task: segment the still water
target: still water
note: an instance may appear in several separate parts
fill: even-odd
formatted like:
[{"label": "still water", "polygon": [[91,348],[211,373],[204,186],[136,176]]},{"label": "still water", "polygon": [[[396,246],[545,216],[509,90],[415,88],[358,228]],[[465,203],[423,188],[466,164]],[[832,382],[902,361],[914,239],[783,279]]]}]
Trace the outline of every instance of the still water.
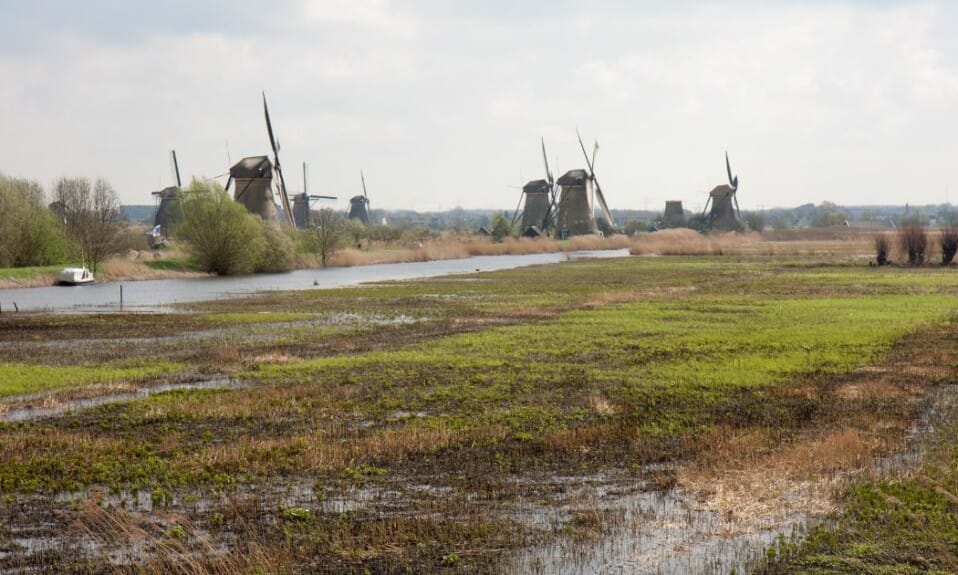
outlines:
[{"label": "still water", "polygon": [[560,262],[570,259],[626,257],[628,249],[518,255],[478,256],[459,259],[373,265],[317,270],[299,270],[282,274],[264,274],[243,276],[184,279],[150,280],[69,287],[57,286],[0,290],[0,311],[7,313],[17,307],[21,311],[70,312],[99,312],[120,310],[120,292],[122,284],[123,310],[162,311],[175,304],[250,296],[261,292],[334,288],[352,286],[363,283],[435,277],[446,275],[507,269],[525,266]]}]

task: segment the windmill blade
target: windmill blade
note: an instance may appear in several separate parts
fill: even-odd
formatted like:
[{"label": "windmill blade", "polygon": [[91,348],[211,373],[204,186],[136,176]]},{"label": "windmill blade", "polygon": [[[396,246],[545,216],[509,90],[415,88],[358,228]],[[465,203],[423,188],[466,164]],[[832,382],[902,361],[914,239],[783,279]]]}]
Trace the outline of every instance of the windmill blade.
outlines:
[{"label": "windmill blade", "polygon": [[554,179],[551,171],[549,167],[546,150],[544,142],[544,138],[541,138],[541,144],[542,154],[547,178],[547,182],[551,185],[549,186],[552,187],[554,183]]},{"label": "windmill blade", "polygon": [[599,147],[597,140],[594,143],[592,158],[592,160],[590,164],[590,170],[594,172],[594,168],[596,159],[596,157]]},{"label": "windmill blade", "polygon": [[594,175],[592,167],[592,163],[586,150],[580,134],[578,128],[576,128],[576,132],[579,144],[588,166],[590,174],[590,177],[593,177]]},{"label": "windmill blade", "polygon": [[173,165],[174,169],[177,186],[177,188],[181,188],[182,186],[178,164],[177,158],[175,150],[171,151]]},{"label": "windmill blade", "polygon": [[615,223],[611,213],[608,207],[603,194],[600,187],[596,187],[596,197],[602,214],[611,228],[615,229]]},{"label": "windmill blade", "polygon": [[264,113],[270,142],[274,157],[274,170],[279,176],[279,188],[281,202],[281,206],[285,213],[287,223],[291,228],[295,228],[295,225],[291,208],[288,197],[285,180],[278,155],[279,147],[274,134],[268,109],[265,92],[261,95],[263,96]]},{"label": "windmill blade", "polygon": [[307,165],[305,161],[303,163],[303,191],[304,195],[308,198],[309,197],[308,192],[308,184],[307,169]]},{"label": "windmill blade", "polygon": [[711,200],[711,195],[708,196],[705,206],[703,209],[703,214],[702,212],[703,217],[708,215],[708,210]]},{"label": "windmill blade", "polygon": [[510,227],[514,227],[519,216],[520,212],[520,208],[522,204],[524,193],[520,191],[520,196],[519,201],[513,215],[511,222]]},{"label": "windmill blade", "polygon": [[279,167],[278,152],[279,147],[275,138],[271,122],[266,99],[265,92],[262,93],[264,111],[267,128],[271,146],[274,155],[276,167]]},{"label": "windmill blade", "polygon": [[736,220],[740,223],[742,222],[741,215],[738,202],[737,201],[737,193],[733,190],[732,197],[735,208],[736,216]]},{"label": "windmill blade", "polygon": [[726,164],[730,187],[734,190],[737,190],[738,182],[737,175],[733,177],[731,169],[728,155],[727,150],[725,154],[726,158]]},{"label": "windmill blade", "polygon": [[368,197],[366,185],[363,172],[361,169],[361,177],[364,199],[365,197],[367,207],[371,206],[370,205],[370,202]]}]

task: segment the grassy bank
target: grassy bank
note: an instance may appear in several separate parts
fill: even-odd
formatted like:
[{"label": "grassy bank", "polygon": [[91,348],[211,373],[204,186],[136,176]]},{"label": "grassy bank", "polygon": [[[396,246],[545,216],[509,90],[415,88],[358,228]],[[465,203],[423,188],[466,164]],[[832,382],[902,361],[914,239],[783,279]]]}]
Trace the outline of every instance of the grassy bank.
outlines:
[{"label": "grassy bank", "polygon": [[[8,359],[3,368],[18,393],[48,391],[51,401],[68,401],[97,377],[154,381],[230,375],[251,385],[243,389],[178,391],[24,423],[0,424],[0,543],[16,549],[0,566],[68,564],[81,573],[114,551],[144,540],[147,550],[130,571],[190,566],[188,572],[213,572],[217,569],[304,572],[406,571],[497,572],[516,549],[553,538],[598,538],[609,520],[572,496],[558,477],[600,477],[618,490],[694,488],[741,465],[743,473],[783,453],[805,453],[810,475],[849,473],[897,445],[936,378],[909,376],[930,351],[923,341],[958,341],[953,325],[958,275],[943,269],[872,268],[843,262],[832,265],[795,253],[773,256],[678,257],[583,261],[482,274],[194,304],[188,312],[160,315],[0,316],[0,343]],[[44,521],[65,536],[39,556],[12,544],[27,525]],[[529,522],[524,509],[532,502],[557,514],[554,523]],[[942,344],[935,359],[946,371],[958,363],[957,346]],[[879,387],[863,379],[877,369],[888,374]],[[95,543],[93,555],[70,553],[71,546]],[[54,515],[44,503],[57,493]],[[121,373],[123,368],[159,371]]]}]

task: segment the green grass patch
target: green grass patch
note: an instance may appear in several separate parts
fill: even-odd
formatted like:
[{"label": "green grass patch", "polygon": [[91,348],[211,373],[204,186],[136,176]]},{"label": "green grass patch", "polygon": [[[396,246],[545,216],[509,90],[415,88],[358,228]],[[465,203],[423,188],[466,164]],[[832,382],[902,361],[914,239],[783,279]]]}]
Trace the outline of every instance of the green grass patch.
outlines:
[{"label": "green grass patch", "polygon": [[185,257],[168,258],[144,261],[144,264],[151,269],[170,271],[195,271],[199,270],[199,265],[193,258]]},{"label": "green grass patch", "polygon": [[164,361],[145,361],[140,364],[129,366],[112,365],[90,366],[46,366],[10,363],[0,364],[0,397],[5,397],[47,391],[73,388],[93,384],[136,381],[181,371],[186,367],[181,364]]}]

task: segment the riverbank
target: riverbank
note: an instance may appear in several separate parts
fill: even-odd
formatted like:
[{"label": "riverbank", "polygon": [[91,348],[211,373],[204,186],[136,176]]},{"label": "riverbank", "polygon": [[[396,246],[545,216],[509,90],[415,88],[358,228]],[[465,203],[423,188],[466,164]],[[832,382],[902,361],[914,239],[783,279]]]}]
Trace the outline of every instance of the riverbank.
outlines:
[{"label": "riverbank", "polygon": [[[562,241],[550,239],[508,238],[500,242],[480,237],[469,239],[443,238],[406,245],[391,243],[372,243],[362,247],[340,249],[331,256],[328,267],[334,268],[393,263],[436,261],[490,255],[516,255],[619,249],[628,247],[632,244],[626,236],[614,236],[607,238],[581,236]],[[180,247],[158,251],[134,251],[111,258],[102,263],[96,275],[100,283],[166,279],[181,279],[203,277],[210,275],[193,269],[186,252]],[[20,268],[0,269],[0,289],[36,287],[55,285],[58,271],[65,266],[49,266],[40,268]],[[314,257],[302,254],[297,259],[297,270],[322,269]]]}]

